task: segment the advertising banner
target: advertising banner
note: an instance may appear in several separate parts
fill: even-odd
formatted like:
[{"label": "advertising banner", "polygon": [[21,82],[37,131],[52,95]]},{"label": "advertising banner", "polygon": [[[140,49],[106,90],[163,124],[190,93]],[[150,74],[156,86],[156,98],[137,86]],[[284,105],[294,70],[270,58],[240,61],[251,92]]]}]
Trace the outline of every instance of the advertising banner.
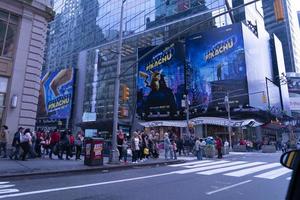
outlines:
[{"label": "advertising banner", "polygon": [[191,103],[190,107],[195,115],[212,111],[225,110],[224,102],[228,92],[229,96],[229,101],[231,108],[244,106],[249,103],[247,84],[245,54],[241,24],[232,24],[234,25],[227,26],[192,36],[186,40],[186,57],[189,67],[189,99]]},{"label": "advertising banner", "polygon": [[296,77],[296,76],[294,77],[288,77],[288,88],[290,100],[290,109],[293,111],[300,111],[300,77]]},{"label": "advertising banner", "polygon": [[169,43],[150,53],[148,52],[155,47],[139,49],[138,52],[138,56],[140,60],[138,64],[138,71],[137,86],[138,90],[137,95],[137,113],[141,119],[168,118],[178,118],[182,110],[181,102],[185,90],[184,83],[184,58],[183,43]]},{"label": "advertising banner", "polygon": [[70,117],[72,109],[72,104],[74,85],[74,69],[72,68],[65,69],[46,73],[44,77],[42,78],[41,83],[41,88],[39,96],[38,114],[37,115],[38,118],[61,119],[65,119]]}]

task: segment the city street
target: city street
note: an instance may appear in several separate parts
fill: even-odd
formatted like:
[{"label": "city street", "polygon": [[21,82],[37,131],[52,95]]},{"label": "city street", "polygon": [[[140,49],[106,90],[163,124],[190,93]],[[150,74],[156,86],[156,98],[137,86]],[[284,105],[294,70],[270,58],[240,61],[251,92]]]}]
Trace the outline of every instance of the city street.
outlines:
[{"label": "city street", "polygon": [[163,199],[190,199],[207,199],[222,200],[226,199],[237,200],[251,200],[249,199],[262,200],[269,199],[276,200],[280,200],[284,199],[287,189],[291,172],[280,165],[279,162],[280,153],[271,154],[253,153],[234,153],[220,160],[215,159],[199,161],[190,159],[185,164],[178,164],[161,167],[150,167],[110,172],[105,170],[101,173],[92,173],[69,176],[44,177],[7,180],[1,180],[0,185],[0,199],[20,199],[24,200],[47,199],[66,199],[64,200],[94,199],[113,200],[122,199],[141,200],[154,199],[158,200]]}]

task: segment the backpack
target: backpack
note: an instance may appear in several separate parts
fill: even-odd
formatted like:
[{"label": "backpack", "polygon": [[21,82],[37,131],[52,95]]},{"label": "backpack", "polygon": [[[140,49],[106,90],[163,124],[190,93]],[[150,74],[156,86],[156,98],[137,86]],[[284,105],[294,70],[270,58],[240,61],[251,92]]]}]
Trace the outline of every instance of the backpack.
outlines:
[{"label": "backpack", "polygon": [[25,134],[21,134],[20,139],[21,144],[22,143],[27,142],[29,142],[29,137]]}]

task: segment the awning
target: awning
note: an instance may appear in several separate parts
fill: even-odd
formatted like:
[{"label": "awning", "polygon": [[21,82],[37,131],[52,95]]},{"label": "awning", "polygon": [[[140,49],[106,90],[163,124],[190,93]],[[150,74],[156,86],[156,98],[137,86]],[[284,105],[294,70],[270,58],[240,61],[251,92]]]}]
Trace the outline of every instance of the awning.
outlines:
[{"label": "awning", "polygon": [[[259,122],[254,119],[253,119],[231,120],[229,123],[229,120],[225,118],[211,117],[200,117],[192,119],[188,121],[194,125],[201,125],[205,124],[210,125],[227,126],[231,125],[233,127],[240,127],[247,126],[256,127],[264,124]],[[159,121],[139,122],[140,125],[146,127],[186,127],[187,125],[186,120],[172,120],[174,121],[168,120],[163,120]]]},{"label": "awning", "polygon": [[214,125],[223,126],[227,126],[231,125],[233,127],[240,127],[247,126],[256,127],[264,124],[259,122],[254,119],[248,119],[234,120],[230,120],[230,123],[229,120],[225,118],[211,117],[199,117],[197,118],[191,119],[190,121],[196,125],[203,124]]},{"label": "awning", "polygon": [[140,125],[144,127],[186,127],[186,121],[177,121],[173,120],[175,121],[155,121],[143,122],[139,122]]}]

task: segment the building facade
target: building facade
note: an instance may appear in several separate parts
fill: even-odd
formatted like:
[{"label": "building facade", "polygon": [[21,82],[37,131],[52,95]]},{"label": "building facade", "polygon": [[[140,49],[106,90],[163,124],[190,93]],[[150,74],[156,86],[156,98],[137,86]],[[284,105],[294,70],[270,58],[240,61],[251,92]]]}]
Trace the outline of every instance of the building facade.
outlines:
[{"label": "building facade", "polygon": [[[84,112],[97,112],[99,119],[107,119],[111,120],[112,116],[113,87],[114,83],[113,74],[116,62],[116,51],[121,8],[119,0],[98,1],[94,0],[67,0],[65,1],[54,1],[54,8],[56,15],[54,21],[50,23],[48,37],[48,42],[43,74],[61,68],[73,67],[78,68],[78,72],[75,96],[75,104],[83,106],[75,106],[73,124],[80,122]],[[224,0],[212,1],[188,1],[190,6],[185,9],[175,9],[172,15],[164,16],[159,15],[159,9],[163,7],[170,7],[166,1],[158,2],[154,0],[127,0],[125,4],[123,21],[124,23],[123,35],[125,39],[124,44],[124,60],[129,60],[132,64],[136,57],[137,48],[143,46],[160,44],[171,37],[173,33],[185,28],[199,20],[203,20],[226,10]],[[221,27],[231,22],[228,14],[223,16],[215,18],[210,21],[195,27],[194,33],[198,28]],[[124,81],[128,83],[133,90],[135,84],[133,77],[135,72],[133,67],[129,69],[124,77]],[[84,62],[84,71],[79,69],[82,61],[79,55],[86,48],[88,53],[88,64]],[[97,48],[99,47],[98,53],[89,53]],[[94,67],[97,59],[97,69]],[[131,104],[134,100],[130,98]],[[180,26],[177,20],[181,21]],[[85,99],[83,105],[83,96]],[[129,81],[125,80],[129,77]],[[77,91],[84,91],[83,93]]]},{"label": "building facade", "polygon": [[284,6],[284,20],[280,22],[277,22],[275,17],[273,4],[274,0],[263,0],[263,6],[264,18],[266,29],[270,34],[275,34],[279,38],[282,43],[284,51],[284,58],[287,72],[300,72],[300,48],[298,44],[299,43],[300,35],[299,31],[297,17],[296,7],[297,0],[283,0],[282,2]]},{"label": "building facade", "polygon": [[[35,129],[36,115],[40,85],[40,78],[44,55],[44,51],[48,21],[52,19],[53,15],[50,3],[50,1],[42,0],[25,1],[17,0],[2,0],[0,3],[0,80],[1,90],[0,94],[1,104],[0,121],[2,125],[7,125],[10,133],[15,133],[20,126],[27,128]],[[9,134],[9,145],[12,138],[14,134]]]}]

